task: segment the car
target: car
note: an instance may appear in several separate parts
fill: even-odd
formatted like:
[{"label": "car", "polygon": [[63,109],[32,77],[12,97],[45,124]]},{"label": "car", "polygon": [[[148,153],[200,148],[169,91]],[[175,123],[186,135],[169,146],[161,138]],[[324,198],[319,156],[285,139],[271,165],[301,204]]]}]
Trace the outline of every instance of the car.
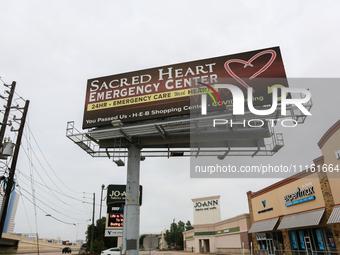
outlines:
[{"label": "car", "polygon": [[71,253],[72,251],[70,247],[65,247],[64,249],[63,247],[62,253]]},{"label": "car", "polygon": [[79,255],[83,254],[87,254],[88,252],[87,244],[82,244],[78,253]]},{"label": "car", "polygon": [[101,252],[101,255],[120,255],[120,248],[116,247],[112,248],[105,250]]}]

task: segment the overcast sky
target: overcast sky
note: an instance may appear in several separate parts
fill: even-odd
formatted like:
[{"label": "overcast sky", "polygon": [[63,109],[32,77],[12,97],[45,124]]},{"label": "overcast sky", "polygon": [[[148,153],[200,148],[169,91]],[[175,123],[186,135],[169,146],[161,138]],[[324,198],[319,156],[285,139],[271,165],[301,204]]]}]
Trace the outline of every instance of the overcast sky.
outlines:
[{"label": "overcast sky", "polygon": [[[17,170],[17,191],[22,193],[28,198],[20,197],[16,220],[15,233],[39,233],[39,237],[54,238],[60,237],[65,240],[85,239],[86,220],[92,218],[92,197],[95,192],[96,205],[95,218],[99,218],[99,209],[101,185],[126,183],[126,167],[117,167],[109,158],[92,158],[65,136],[67,121],[74,121],[77,128],[81,131],[87,79],[143,69],[254,50],[276,46],[280,46],[287,76],[297,78],[339,78],[340,37],[338,33],[340,26],[339,1],[196,1],[62,1],[20,1],[1,1],[0,30],[0,77],[5,83],[17,82],[17,94],[30,102],[26,133],[22,143]],[[221,195],[221,218],[226,219],[249,211],[246,195],[247,190],[257,191],[281,179],[190,179],[189,158],[147,158],[141,165],[140,182],[144,189],[140,228],[140,233],[157,233],[168,228],[173,219],[193,222],[192,198]],[[304,124],[289,130],[277,128],[284,134],[285,146],[274,157],[227,157],[224,161],[231,164],[286,163],[311,164],[313,159],[321,155],[317,143],[322,136],[339,118],[338,113],[339,105],[337,80],[327,81],[319,80],[310,86],[314,105],[311,114]],[[34,209],[31,193],[35,193],[38,208]],[[31,176],[35,182],[32,187],[30,178],[25,176]],[[26,155],[32,155],[31,164]],[[53,193],[44,186],[54,189]],[[44,215],[51,214],[55,219]],[[14,137],[8,129],[7,134]],[[107,211],[105,206],[102,215]],[[0,91],[3,96],[4,87]]]}]

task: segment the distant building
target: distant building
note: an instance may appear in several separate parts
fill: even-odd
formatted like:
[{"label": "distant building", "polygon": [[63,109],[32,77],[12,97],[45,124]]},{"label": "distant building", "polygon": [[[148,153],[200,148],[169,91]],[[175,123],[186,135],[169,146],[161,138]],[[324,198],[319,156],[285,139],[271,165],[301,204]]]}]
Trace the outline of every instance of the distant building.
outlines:
[{"label": "distant building", "polygon": [[[7,210],[7,213],[4,225],[3,233],[14,233],[15,222],[14,222],[18,204],[19,199],[19,195],[14,189],[11,194],[11,195]],[[0,196],[0,208],[2,207],[3,201],[4,196]],[[3,190],[1,190],[1,194],[3,194],[6,192]]]}]

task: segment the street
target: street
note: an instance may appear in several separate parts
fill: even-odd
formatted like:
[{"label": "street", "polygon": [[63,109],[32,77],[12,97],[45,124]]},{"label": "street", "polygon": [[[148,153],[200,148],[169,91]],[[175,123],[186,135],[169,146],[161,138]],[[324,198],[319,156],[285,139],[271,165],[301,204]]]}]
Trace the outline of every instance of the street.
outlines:
[{"label": "street", "polygon": [[[192,253],[181,251],[152,251],[151,250],[151,255],[180,255],[184,254],[189,255],[187,254],[192,254]],[[62,255],[62,252],[60,251],[57,251],[53,252],[40,252],[39,255]],[[142,255],[149,255],[150,253],[149,251],[140,251],[139,254]],[[16,254],[25,255],[38,255],[38,253],[18,253]],[[73,250],[72,255],[77,255],[78,253],[78,251],[74,251]]]}]

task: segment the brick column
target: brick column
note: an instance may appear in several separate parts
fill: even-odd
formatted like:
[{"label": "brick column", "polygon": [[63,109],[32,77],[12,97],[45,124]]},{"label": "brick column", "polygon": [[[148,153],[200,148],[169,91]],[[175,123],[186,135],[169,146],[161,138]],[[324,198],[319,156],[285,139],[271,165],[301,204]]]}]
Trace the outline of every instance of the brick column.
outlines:
[{"label": "brick column", "polygon": [[[254,221],[253,211],[252,202],[250,196],[253,193],[250,191],[247,192],[248,202],[250,216],[250,220],[251,226],[253,225]],[[251,233],[252,237],[253,247],[254,255],[258,255],[257,244],[257,240],[256,235],[255,233]]]},{"label": "brick column", "polygon": [[[288,231],[287,229],[282,229],[284,230],[281,230],[283,238],[283,244],[285,252],[286,255],[290,255],[292,254],[291,251],[289,238]],[[279,226],[283,218],[282,216],[280,217],[279,218],[279,219],[277,223],[277,226]]]},{"label": "brick column", "polygon": [[[326,206],[325,212],[325,216],[328,222],[328,220],[334,208],[334,201],[330,186],[327,175],[325,172],[319,172],[318,175],[321,188],[323,197],[325,202],[325,208]],[[338,254],[340,254],[340,243],[339,239],[340,231],[340,224],[338,223],[336,224],[330,224],[332,231],[334,239]]]},{"label": "brick column", "polygon": [[286,255],[292,255],[290,247],[290,243],[289,238],[288,231],[289,230],[285,229],[283,230],[282,231],[283,239],[285,251]]}]

